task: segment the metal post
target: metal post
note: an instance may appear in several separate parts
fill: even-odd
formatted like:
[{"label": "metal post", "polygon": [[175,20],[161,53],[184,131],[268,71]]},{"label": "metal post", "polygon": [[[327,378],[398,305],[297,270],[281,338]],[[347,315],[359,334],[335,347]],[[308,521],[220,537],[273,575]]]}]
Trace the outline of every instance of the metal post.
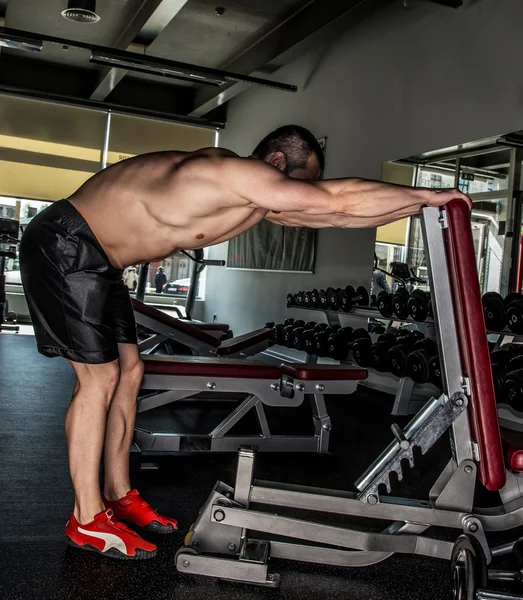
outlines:
[{"label": "metal post", "polygon": [[459,189],[460,174],[461,168],[461,157],[458,156],[456,159],[454,185],[455,189]]},{"label": "metal post", "polygon": [[193,268],[191,274],[191,279],[186,302],[186,316],[191,321],[194,308],[200,272],[202,268],[202,262],[204,257],[204,253],[203,249],[198,249],[193,251],[195,259],[193,263]]},{"label": "metal post", "polygon": [[519,231],[521,224],[517,221],[520,216],[519,199],[519,194],[521,187],[521,169],[523,158],[523,150],[519,148],[511,148],[510,153],[510,162],[509,177],[508,181],[505,232],[500,290],[501,296],[516,291],[518,256],[519,252]]},{"label": "metal post", "polygon": [[101,157],[101,169],[105,169],[107,166],[107,160],[108,156],[110,135],[111,123],[111,111],[107,111],[106,120],[103,145]]},{"label": "metal post", "polygon": [[136,292],[136,299],[143,303],[145,294],[146,286],[150,264],[151,263],[145,263],[141,265],[137,287]]}]

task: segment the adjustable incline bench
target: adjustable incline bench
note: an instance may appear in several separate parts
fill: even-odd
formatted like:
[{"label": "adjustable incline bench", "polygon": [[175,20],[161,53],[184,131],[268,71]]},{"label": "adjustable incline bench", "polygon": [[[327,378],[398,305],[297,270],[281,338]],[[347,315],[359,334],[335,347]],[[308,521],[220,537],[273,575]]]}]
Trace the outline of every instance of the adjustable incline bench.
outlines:
[{"label": "adjustable incline bench", "polygon": [[[223,452],[236,452],[244,444],[255,445],[262,452],[309,452],[326,453],[328,449],[331,424],[324,398],[325,394],[349,394],[355,391],[359,380],[367,379],[367,371],[359,367],[324,365],[287,364],[276,366],[253,360],[212,359],[207,357],[174,357],[146,355],[144,359],[145,370],[142,388],[156,391],[138,398],[137,412],[142,413],[177,401],[186,400],[203,391],[212,401],[214,394],[219,402],[224,393],[245,394],[245,399],[234,403],[230,413],[210,431],[203,433],[160,433],[146,430],[138,425],[135,429],[134,442],[139,449],[150,454],[186,451]],[[309,435],[272,435],[264,406],[298,408],[304,401],[306,396],[310,396],[313,427],[313,433]],[[252,411],[255,413],[258,429],[254,435],[234,434],[230,430]]]},{"label": "adjustable incline bench", "polygon": [[[279,575],[268,572],[269,557],[343,566],[367,566],[383,561],[395,553],[409,553],[451,560],[453,600],[521,598],[513,595],[486,591],[487,580],[521,580],[521,573],[486,571],[492,558],[512,551],[514,542],[492,549],[484,533],[513,530],[523,524],[523,449],[515,446],[506,449],[506,464],[501,441],[470,223],[469,209],[465,202],[456,199],[442,209],[432,207],[423,209],[423,230],[428,259],[445,390],[440,397],[430,399],[405,428],[392,427],[393,441],[355,483],[358,493],[328,490],[253,480],[255,450],[240,448],[235,488],[218,481],[175,558],[178,571],[267,586],[278,586]],[[431,488],[428,498],[420,501],[390,497],[392,473],[403,480],[402,468],[414,467],[414,447],[425,454],[448,429],[453,457]],[[373,519],[389,523],[380,533],[344,526],[326,525],[320,521],[325,512],[346,517]],[[496,508],[474,506],[476,485],[479,481],[487,490],[500,492],[501,504]],[[444,539],[425,534],[430,527],[447,528],[455,535]],[[282,506],[308,512],[300,518],[277,515]],[[311,511],[318,514],[318,521],[310,518]]]},{"label": "adjustable incline bench", "polygon": [[[181,346],[188,354],[200,356],[239,357],[252,356],[267,349],[272,344],[272,330],[264,328],[234,338],[229,336],[229,325],[213,323],[196,323],[172,317],[157,309],[132,298],[133,307],[136,323],[148,332],[148,336],[143,340],[139,341],[138,347],[141,354],[155,354],[162,347],[166,349],[168,354],[179,353],[175,351]],[[175,352],[170,352],[170,343],[173,343]]]}]

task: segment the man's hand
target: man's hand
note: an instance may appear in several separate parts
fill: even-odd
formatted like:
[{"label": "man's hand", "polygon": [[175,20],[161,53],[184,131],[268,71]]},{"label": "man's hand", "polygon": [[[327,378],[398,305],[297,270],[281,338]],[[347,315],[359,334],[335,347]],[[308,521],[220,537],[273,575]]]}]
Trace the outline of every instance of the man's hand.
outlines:
[{"label": "man's hand", "polygon": [[466,201],[470,209],[472,209],[472,203],[470,197],[464,194],[457,189],[441,189],[431,190],[427,189],[426,191],[428,194],[428,199],[426,203],[429,206],[440,206],[444,205],[450,201],[457,198],[461,199]]}]

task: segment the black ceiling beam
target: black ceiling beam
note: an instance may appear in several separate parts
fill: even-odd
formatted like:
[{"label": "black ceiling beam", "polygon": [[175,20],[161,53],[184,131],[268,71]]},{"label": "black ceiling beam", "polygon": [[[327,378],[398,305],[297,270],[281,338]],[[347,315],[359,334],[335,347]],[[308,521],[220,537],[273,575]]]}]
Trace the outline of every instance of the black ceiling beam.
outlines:
[{"label": "black ceiling beam", "polygon": [[[142,31],[155,33],[156,39],[189,0],[151,0],[147,2],[143,2],[133,19],[119,37],[114,47],[125,50]],[[105,67],[100,72],[96,86],[90,97],[94,100],[104,101],[127,74],[126,70],[113,67],[109,68]],[[154,40],[146,47],[149,53],[153,50]]]},{"label": "black ceiling beam", "polygon": [[105,102],[101,102],[68,96],[63,94],[49,93],[29,89],[22,87],[18,87],[0,84],[0,95],[19,97],[25,99],[32,99],[44,101],[52,103],[104,111],[110,111],[116,114],[128,115],[163,121],[174,122],[208,128],[215,129],[220,129],[225,127],[225,123],[220,121],[214,121],[182,115],[154,110]]},{"label": "black ceiling beam", "polygon": [[[239,73],[250,74],[254,73],[262,68],[274,71],[311,49],[331,40],[372,12],[389,4],[393,0],[346,0],[342,3],[338,0],[316,0],[305,5],[302,9],[267,33],[242,53],[229,62],[225,67]],[[218,89],[198,89],[194,109],[190,114],[194,116],[202,116],[225,103],[246,89],[241,83],[229,83]]]},{"label": "black ceiling beam", "polygon": [[[213,78],[223,78],[232,82],[240,82],[250,85],[261,85],[289,92],[297,92],[296,86],[257,77],[253,77],[229,71],[194,65],[186,63],[148,56],[147,62],[160,68],[184,71],[188,73],[192,73],[196,76]],[[143,55],[137,53],[108,48],[77,41],[69,40],[46,35],[41,35],[30,32],[0,27],[0,39],[8,42],[10,38],[22,37],[26,40],[33,40],[35,44],[44,43],[54,44],[63,47],[72,47],[86,50],[92,53],[110,55],[123,61],[138,62],[145,60]]]}]

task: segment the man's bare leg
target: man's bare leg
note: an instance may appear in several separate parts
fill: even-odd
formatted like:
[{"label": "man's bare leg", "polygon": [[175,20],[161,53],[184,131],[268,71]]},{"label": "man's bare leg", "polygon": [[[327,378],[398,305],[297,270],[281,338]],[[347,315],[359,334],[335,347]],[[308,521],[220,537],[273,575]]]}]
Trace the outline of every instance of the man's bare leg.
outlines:
[{"label": "man's bare leg", "polygon": [[137,345],[133,344],[119,344],[120,364],[120,378],[111,402],[108,415],[104,449],[104,495],[109,500],[116,500],[125,496],[130,489],[129,462],[136,415],[136,402],[143,374],[143,363],[140,358]]},{"label": "man's bare leg", "polygon": [[70,471],[75,493],[75,501],[74,514],[79,523],[86,524],[92,521],[95,515],[105,510],[100,493],[99,470],[106,428],[108,410],[119,379],[119,362],[118,360],[105,364],[86,364],[69,361],[76,373],[77,377],[72,400],[66,416],[65,427],[68,446]]}]

